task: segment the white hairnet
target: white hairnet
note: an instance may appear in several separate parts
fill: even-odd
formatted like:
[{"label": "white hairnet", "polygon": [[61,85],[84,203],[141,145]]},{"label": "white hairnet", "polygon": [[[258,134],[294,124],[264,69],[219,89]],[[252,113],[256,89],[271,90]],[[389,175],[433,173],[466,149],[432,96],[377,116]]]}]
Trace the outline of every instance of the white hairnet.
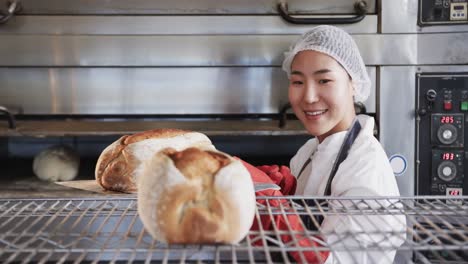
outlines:
[{"label": "white hairnet", "polygon": [[285,52],[285,59],[282,66],[283,70],[288,74],[288,78],[290,77],[291,69],[291,65],[295,55],[301,51],[310,50],[321,52],[330,56],[340,63],[351,77],[354,85],[355,93],[355,101],[363,101],[367,99],[369,95],[371,82],[366,70],[365,65],[356,44],[350,35],[344,31],[336,27],[325,25],[316,27],[302,35],[300,39],[292,46],[288,52]]}]

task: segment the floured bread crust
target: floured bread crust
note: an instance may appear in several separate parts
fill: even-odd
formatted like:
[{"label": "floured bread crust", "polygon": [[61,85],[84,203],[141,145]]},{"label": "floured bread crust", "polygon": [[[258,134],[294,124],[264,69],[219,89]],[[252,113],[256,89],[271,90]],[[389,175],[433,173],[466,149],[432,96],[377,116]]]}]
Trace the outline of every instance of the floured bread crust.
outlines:
[{"label": "floured bread crust", "polygon": [[136,181],[135,176],[144,161],[151,158],[156,152],[169,147],[179,150],[194,146],[205,147],[215,149],[208,137],[201,133],[175,129],[157,129],[142,132],[132,135],[123,136],[103,150],[96,164],[95,175],[97,181],[104,189],[108,190],[132,193],[137,191]]},{"label": "floured bread crust", "polygon": [[255,211],[255,196],[253,184],[249,173],[242,164],[225,153],[201,148],[188,148],[182,151],[167,149],[156,154],[152,159],[147,161],[141,175],[138,176],[138,211],[141,219],[147,231],[157,240],[169,243],[237,243],[245,237],[252,224]]}]

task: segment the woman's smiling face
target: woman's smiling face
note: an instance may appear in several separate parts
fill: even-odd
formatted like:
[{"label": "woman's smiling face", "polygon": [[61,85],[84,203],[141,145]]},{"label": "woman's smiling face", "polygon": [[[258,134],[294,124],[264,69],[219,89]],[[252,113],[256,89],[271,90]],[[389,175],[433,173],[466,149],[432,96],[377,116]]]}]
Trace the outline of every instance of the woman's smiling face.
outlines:
[{"label": "woman's smiling face", "polygon": [[354,91],[350,77],[344,68],[335,60],[326,54],[310,50],[306,50],[298,53],[294,58],[291,65],[291,72],[289,86],[289,100],[296,115],[303,124],[309,133],[318,138],[320,143],[328,136],[338,132],[347,130],[351,124],[355,116],[353,95]]}]

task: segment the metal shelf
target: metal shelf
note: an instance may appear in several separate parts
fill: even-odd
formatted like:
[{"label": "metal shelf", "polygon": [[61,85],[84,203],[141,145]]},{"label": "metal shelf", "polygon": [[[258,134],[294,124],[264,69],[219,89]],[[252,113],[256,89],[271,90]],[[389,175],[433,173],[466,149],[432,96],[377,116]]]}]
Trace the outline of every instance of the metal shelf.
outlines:
[{"label": "metal shelf", "polygon": [[224,135],[228,136],[249,135],[256,136],[307,135],[307,132],[299,120],[287,120],[284,127],[280,128],[278,120],[217,120],[178,120],[174,121],[168,120],[135,120],[111,121],[93,120],[19,120],[15,121],[15,129],[10,128],[10,123],[0,121],[0,136],[14,137],[25,136],[39,137],[58,136],[113,136],[118,135],[131,134],[147,130],[161,128],[175,128],[196,131],[203,133],[209,136]]},{"label": "metal shelf", "polygon": [[[286,219],[291,216],[356,217],[364,221],[385,216],[399,218],[406,216],[406,227],[400,231],[376,228],[371,232],[360,232],[356,231],[332,234],[321,231],[306,231],[280,230],[276,227],[272,230],[250,231],[248,236],[238,245],[167,245],[154,241],[144,229],[137,213],[137,202],[135,198],[117,198],[109,197],[97,198],[55,199],[0,199],[0,263],[16,262],[55,262],[62,263],[99,262],[124,263],[139,262],[173,262],[256,263],[275,262],[274,254],[286,256],[288,252],[321,251],[329,251],[333,254],[338,251],[399,249],[406,263],[468,262],[468,197],[447,198],[434,196],[399,198],[392,197],[366,198],[331,198],[327,200],[330,206],[326,207],[322,197],[288,197],[259,197],[256,218],[268,216],[272,219],[279,214]],[[279,239],[281,235],[306,235],[310,237],[336,235],[343,239],[351,239],[366,235],[373,239],[365,245],[353,242],[352,246],[318,240],[319,245],[312,248],[300,247],[295,239],[286,244]],[[391,237],[400,237],[406,234],[406,241],[402,246],[389,243]],[[263,246],[255,246],[259,241],[263,241]],[[286,263],[291,262],[287,258],[280,261]],[[275,202],[278,206],[272,206]]]}]

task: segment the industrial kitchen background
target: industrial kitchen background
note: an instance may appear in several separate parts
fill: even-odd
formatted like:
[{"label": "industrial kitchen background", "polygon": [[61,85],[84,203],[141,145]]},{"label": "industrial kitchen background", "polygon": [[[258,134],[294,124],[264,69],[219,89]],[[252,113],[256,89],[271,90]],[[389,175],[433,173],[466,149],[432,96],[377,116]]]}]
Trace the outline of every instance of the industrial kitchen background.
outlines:
[{"label": "industrial kitchen background", "polygon": [[174,127],[205,132],[220,150],[239,156],[255,164],[286,164],[295,152],[309,137],[288,106],[287,91],[287,76],[281,69],[283,54],[298,37],[316,24],[334,24],[349,32],[358,44],[372,82],[371,97],[356,109],[374,116],[378,125],[376,134],[390,159],[402,196],[431,195],[456,196],[468,194],[468,146],[467,128],[468,98],[468,21],[467,0],[283,0],[193,0],[189,1],[61,0],[0,0],[0,156],[4,169],[2,193],[6,194],[20,177],[32,176],[31,161],[36,154],[51,145],[66,144],[73,147],[81,156],[80,179],[93,178],[95,161],[102,149],[121,135],[156,128]]}]

